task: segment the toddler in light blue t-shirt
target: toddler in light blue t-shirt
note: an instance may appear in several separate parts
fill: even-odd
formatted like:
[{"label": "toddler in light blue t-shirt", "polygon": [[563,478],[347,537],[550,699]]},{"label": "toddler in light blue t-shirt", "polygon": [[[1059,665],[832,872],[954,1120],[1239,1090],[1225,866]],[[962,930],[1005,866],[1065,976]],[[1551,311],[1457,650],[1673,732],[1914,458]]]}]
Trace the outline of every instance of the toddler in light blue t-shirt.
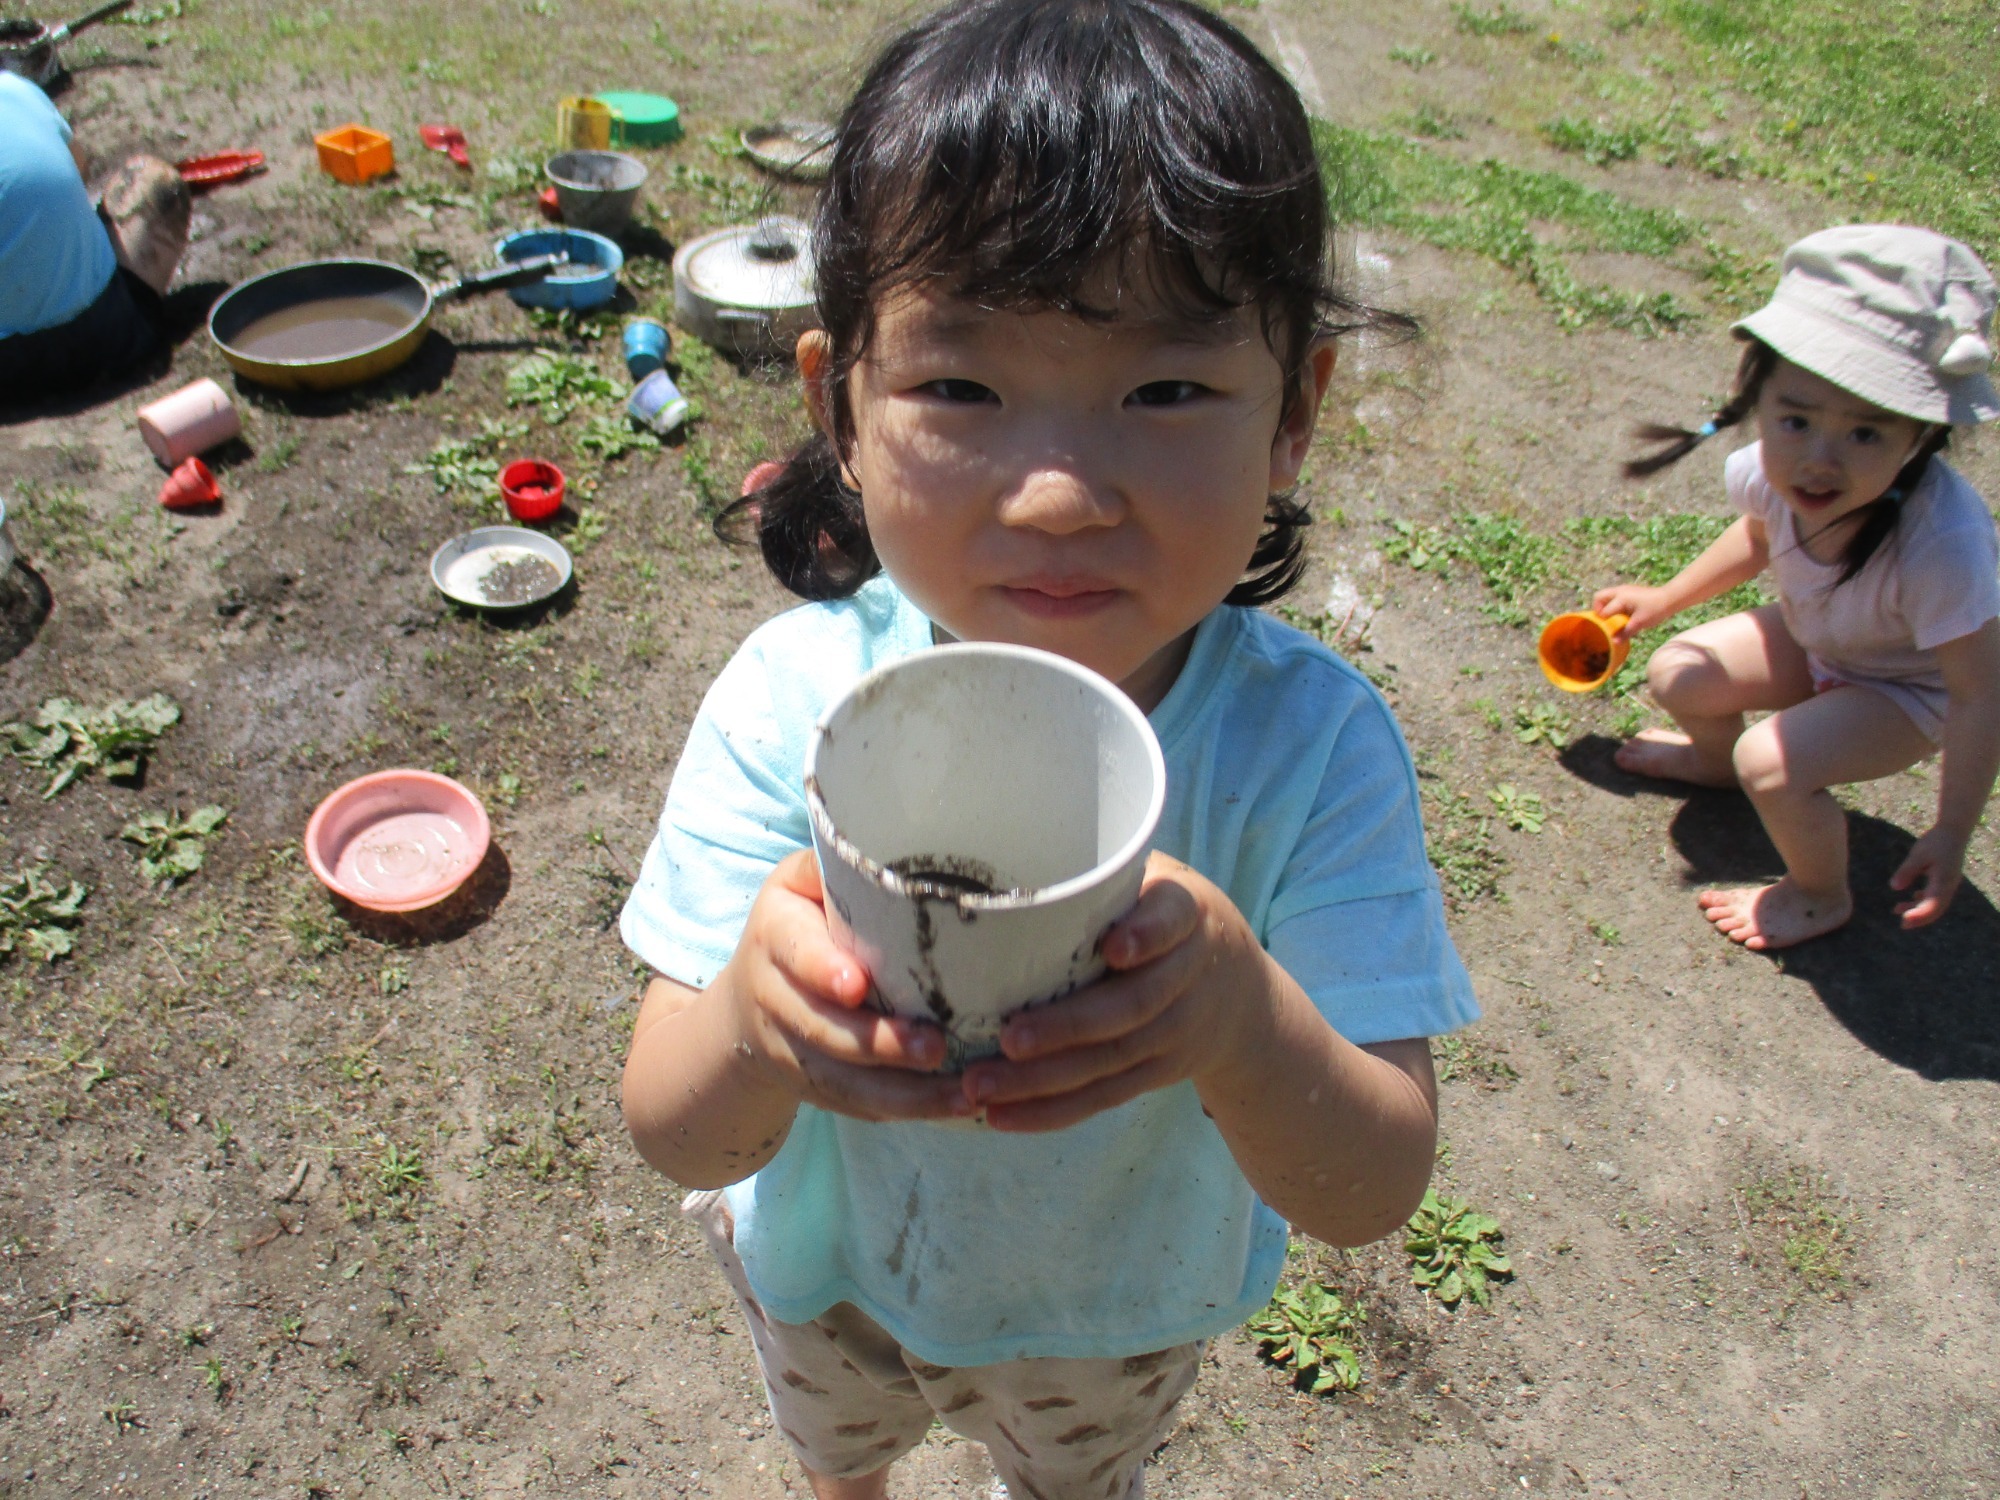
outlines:
[{"label": "toddler in light blue t-shirt", "polygon": [[[691,732],[621,930],[654,969],[624,1074],[625,1119],[644,1158],[682,1185],[744,1307],[776,1420],[822,1500],[873,1500],[935,1418],[986,1444],[1013,1494],[1055,1500],[1131,1497],[1208,1340],[1260,1308],[1277,1282],[1289,1223],[1332,1244],[1362,1244],[1400,1226],[1428,1183],[1437,1119],[1427,1038],[1477,1017],[1424,851],[1411,761],[1381,697],[1329,650],[1256,610],[1297,582],[1308,515],[1291,497],[1343,334],[1391,321],[1331,291],[1325,189],[1295,92],[1234,28],[1191,0],[959,0],[888,45],[844,114],[814,230],[821,328],[800,340],[797,360],[821,434],[723,522],[751,526],[774,573],[811,602],[756,631],[714,684]],[[948,1073],[938,1029],[869,1007],[870,977],[829,935],[801,784],[806,744],[817,717],[866,671],[947,638],[1009,642],[1055,651],[1116,681],[1151,717],[1168,766],[1167,803],[1140,901],[1104,938],[1105,979],[1007,1022],[1000,1054]]]}]

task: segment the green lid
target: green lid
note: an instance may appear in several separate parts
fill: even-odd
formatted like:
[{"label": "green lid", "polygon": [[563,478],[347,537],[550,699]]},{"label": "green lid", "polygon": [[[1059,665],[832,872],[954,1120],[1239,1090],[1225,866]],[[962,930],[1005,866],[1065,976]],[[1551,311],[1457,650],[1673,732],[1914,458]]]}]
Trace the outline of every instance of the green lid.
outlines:
[{"label": "green lid", "polygon": [[616,143],[631,145],[664,145],[682,138],[679,106],[669,97],[641,92],[611,91],[592,96],[612,110],[614,118],[614,138]]}]

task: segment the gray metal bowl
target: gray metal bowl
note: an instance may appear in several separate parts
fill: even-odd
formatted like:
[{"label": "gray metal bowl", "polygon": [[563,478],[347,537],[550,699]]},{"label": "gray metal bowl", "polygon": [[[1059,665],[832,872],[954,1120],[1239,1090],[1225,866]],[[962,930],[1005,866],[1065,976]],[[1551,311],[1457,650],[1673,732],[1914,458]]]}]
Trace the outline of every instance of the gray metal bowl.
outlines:
[{"label": "gray metal bowl", "polygon": [[644,164],[629,155],[612,151],[570,150],[549,158],[544,171],[554,187],[565,225],[614,236],[629,224],[637,196],[649,174]]},{"label": "gray metal bowl", "polygon": [[528,608],[551,599],[568,586],[573,575],[572,557],[560,541],[541,532],[511,525],[479,528],[446,541],[432,556],[429,573],[434,584],[446,597],[464,606],[491,611]]}]

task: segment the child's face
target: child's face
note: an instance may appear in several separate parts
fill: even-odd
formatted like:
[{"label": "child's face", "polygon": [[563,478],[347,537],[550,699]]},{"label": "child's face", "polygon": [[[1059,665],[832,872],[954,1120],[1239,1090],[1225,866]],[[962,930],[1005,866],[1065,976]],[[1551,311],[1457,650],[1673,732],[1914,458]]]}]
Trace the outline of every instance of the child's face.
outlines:
[{"label": "child's face", "polygon": [[1136,311],[1104,326],[1054,312],[1000,313],[939,296],[910,293],[881,308],[871,351],[854,370],[848,387],[855,432],[849,478],[862,494],[870,536],[885,568],[910,600],[953,637],[1028,645],[1053,651],[1118,681],[1144,708],[1156,704],[1179,672],[1193,627],[1240,581],[1262,526],[1268,496],[1295,483],[1333,362],[1332,344],[1316,345],[1292,410],[1284,412],[1282,371],[1253,309],[1206,330]]},{"label": "child's face", "polygon": [[1916,419],[1884,411],[1827,380],[1783,359],[1762,386],[1756,410],[1766,476],[1807,531],[1822,529],[1882,496],[1914,451],[1926,428]]}]

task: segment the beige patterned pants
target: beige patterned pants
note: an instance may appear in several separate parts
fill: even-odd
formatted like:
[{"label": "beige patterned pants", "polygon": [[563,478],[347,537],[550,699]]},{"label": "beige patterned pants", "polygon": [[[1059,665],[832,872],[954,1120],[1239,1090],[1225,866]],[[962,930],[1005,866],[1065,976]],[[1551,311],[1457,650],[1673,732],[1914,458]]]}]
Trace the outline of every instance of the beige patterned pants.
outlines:
[{"label": "beige patterned pants", "polygon": [[1141,1500],[1145,1459],[1168,1434],[1173,1409],[1194,1383],[1205,1344],[1200,1341],[1123,1359],[1029,1359],[954,1369],[921,1361],[854,1305],[840,1302],[809,1324],[785,1324],[763,1315],[733,1246],[733,1223],[720,1191],[689,1195],[682,1210],[700,1224],[745,1313],[776,1425],[807,1467],[826,1477],[849,1478],[874,1472],[921,1443],[934,1420],[987,1447],[1014,1500]]}]

